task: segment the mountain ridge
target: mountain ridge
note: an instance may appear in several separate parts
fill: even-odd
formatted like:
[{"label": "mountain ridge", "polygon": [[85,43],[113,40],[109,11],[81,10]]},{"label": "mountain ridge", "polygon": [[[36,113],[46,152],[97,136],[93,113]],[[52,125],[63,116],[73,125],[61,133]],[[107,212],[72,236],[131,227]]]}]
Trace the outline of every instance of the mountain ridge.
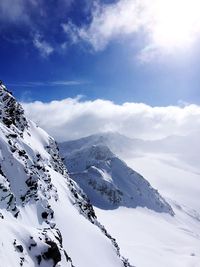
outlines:
[{"label": "mountain ridge", "polygon": [[[65,163],[72,179],[74,179],[88,196],[92,202],[93,205],[100,208],[109,209],[116,208],[120,206],[131,207],[146,207],[159,212],[165,212],[174,215],[173,211],[169,204],[164,200],[156,190],[152,188],[148,181],[144,179],[141,175],[130,168],[117,156],[104,144],[100,144],[94,139],[89,142],[78,149],[79,142],[83,141],[77,140],[78,145],[74,140],[75,148],[73,152],[72,146],[70,146],[70,153],[66,156],[65,151],[66,143],[59,145]],[[70,145],[72,145],[71,141]]]},{"label": "mountain ridge", "polygon": [[[53,138],[25,117],[23,109],[3,84],[0,84],[0,215],[1,227],[0,232],[2,244],[2,248],[0,252],[1,264],[6,267],[21,266],[28,267],[37,266],[46,267],[69,266],[74,267],[103,266],[131,266],[127,259],[121,256],[119,247],[116,241],[97,220],[94,210],[87,197],[74,181],[70,178],[64,165],[60,157],[56,143]],[[94,256],[88,255],[86,248],[91,250],[93,246],[96,250]],[[98,257],[102,258],[102,263],[98,262]],[[87,242],[87,245],[83,247],[83,242]],[[104,247],[100,246],[100,243],[104,244]],[[84,236],[87,235],[87,241]]]}]

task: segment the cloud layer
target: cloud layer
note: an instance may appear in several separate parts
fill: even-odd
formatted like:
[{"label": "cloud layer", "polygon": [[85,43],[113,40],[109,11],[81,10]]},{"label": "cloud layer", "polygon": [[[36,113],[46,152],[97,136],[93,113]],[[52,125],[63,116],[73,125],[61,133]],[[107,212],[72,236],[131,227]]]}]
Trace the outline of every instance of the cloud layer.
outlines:
[{"label": "cloud layer", "polygon": [[125,135],[129,137],[133,137],[147,139],[155,139],[165,137],[171,135],[186,135],[192,132],[198,131],[200,128],[200,106],[194,105],[189,105],[182,107],[177,106],[161,107],[153,107],[140,103],[125,103],[121,105],[114,104],[113,102],[99,99],[92,101],[82,101],[81,98],[68,98],[61,101],[54,101],[47,103],[40,102],[26,103],[22,103],[29,118],[36,122],[40,126],[46,130],[59,141],[74,139],[100,132],[115,131]]}]

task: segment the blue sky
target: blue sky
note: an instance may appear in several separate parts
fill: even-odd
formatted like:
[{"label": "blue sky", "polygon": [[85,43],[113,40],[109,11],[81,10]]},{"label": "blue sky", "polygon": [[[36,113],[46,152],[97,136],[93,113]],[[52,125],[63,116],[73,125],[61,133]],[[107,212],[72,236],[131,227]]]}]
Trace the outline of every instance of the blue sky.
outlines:
[{"label": "blue sky", "polygon": [[[134,0],[105,1],[85,0],[2,0],[0,4],[0,55],[1,61],[0,68],[1,78],[20,100],[27,102],[28,101],[40,100],[46,102],[56,99],[61,99],[83,95],[83,99],[92,100],[100,98],[111,100],[120,104],[124,102],[141,102],[151,105],[165,106],[183,103],[200,103],[199,85],[200,53],[198,36],[199,27],[194,34],[187,25],[194,26],[190,22],[195,9],[188,9],[192,12],[188,16],[188,24],[182,25],[186,29],[178,36],[180,32],[179,25],[165,25],[166,36],[162,36],[159,31],[165,22],[159,20],[149,29],[149,19],[157,18],[156,12],[150,15],[140,14]],[[142,0],[144,9],[150,11],[149,6]],[[175,17],[179,7],[173,4]],[[142,24],[138,25],[138,19],[142,17]],[[185,6],[184,12],[188,11],[187,0]],[[170,27],[175,29],[172,36]],[[166,13],[166,21],[171,19]],[[160,9],[161,16],[164,10]],[[184,18],[188,13],[183,13]]]}]

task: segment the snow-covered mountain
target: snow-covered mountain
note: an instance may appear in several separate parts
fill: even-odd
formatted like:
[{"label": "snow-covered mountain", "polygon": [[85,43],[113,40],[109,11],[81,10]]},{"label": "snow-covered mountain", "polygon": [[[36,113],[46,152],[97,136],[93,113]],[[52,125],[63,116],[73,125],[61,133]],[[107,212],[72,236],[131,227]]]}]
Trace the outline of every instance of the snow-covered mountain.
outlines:
[{"label": "snow-covered mountain", "polygon": [[75,150],[93,145],[105,145],[109,147],[112,152],[124,160],[134,158],[140,157],[147,154],[153,154],[160,155],[162,154],[174,156],[177,164],[181,164],[178,161],[182,162],[185,168],[187,167],[199,173],[200,173],[200,170],[198,158],[198,152],[200,148],[199,135],[200,137],[200,131],[196,132],[193,132],[189,134],[181,136],[169,136],[165,138],[156,140],[145,140],[133,138],[130,138],[116,132],[108,132],[95,134],[90,136],[75,140],[64,142],[62,144],[62,149],[65,156],[66,156]]},{"label": "snow-covered mountain", "polygon": [[[63,141],[60,147],[62,153],[65,157],[73,152],[73,151],[89,147],[93,145],[103,145],[108,146],[111,151],[121,157],[121,156],[134,153],[140,148],[141,149],[142,148],[145,141],[138,139],[132,139],[120,134],[116,132],[107,132],[103,133],[99,133],[85,137],[76,140],[72,140],[64,142]],[[129,148],[129,151],[126,149]]]},{"label": "snow-covered mountain", "polygon": [[[140,267],[199,267],[200,257],[200,238],[199,234],[200,224],[200,206],[198,200],[200,193],[199,179],[200,181],[198,158],[198,133],[180,137],[174,136],[158,140],[147,141],[136,139],[131,139],[117,133],[102,133],[86,137],[78,140],[70,141],[60,144],[60,150],[65,159],[66,163],[73,173],[73,179],[77,180],[84,190],[92,197],[94,197],[93,202],[100,198],[101,200],[100,205],[96,202],[95,212],[113,235],[116,236],[123,254]],[[127,165],[148,179],[152,186],[158,189],[159,193],[165,198],[172,208],[175,214],[171,217],[170,213],[162,212],[157,212],[153,209],[149,209],[139,206],[136,208],[127,208],[124,204],[115,209],[109,207],[106,201],[107,210],[102,204],[102,198],[105,202],[105,195],[102,195],[88,183],[88,179],[92,178],[97,183],[113,185],[118,188],[118,180],[112,178],[115,177],[119,178],[119,170],[112,172],[113,161],[117,158],[119,163],[120,171],[122,166],[127,170]],[[120,178],[127,186],[126,176],[120,174]],[[120,189],[125,190],[124,184],[120,184]],[[80,158],[84,158],[83,162]]]},{"label": "snow-covered mountain", "polygon": [[0,266],[7,267],[16,267],[20,266],[29,267],[59,267],[71,266],[82,267],[113,267],[132,266],[120,254],[119,247],[116,241],[97,220],[94,210],[87,197],[73,180],[70,179],[59,155],[57,146],[54,140],[45,132],[24,116],[24,112],[21,106],[7,89],[0,83],[0,235],[1,239],[0,250]]},{"label": "snow-covered mountain", "polygon": [[[145,207],[160,212],[165,212],[174,215],[173,211],[169,204],[162,198],[158,191],[152,188],[148,181],[144,179],[141,175],[127,166],[125,162],[121,160],[114,154],[111,151],[105,144],[98,144],[98,140],[103,143],[104,139],[100,137],[100,141],[95,135],[94,138],[88,139],[88,143],[78,139],[77,142],[69,142],[69,147],[66,142],[59,145],[61,153],[64,157],[64,161],[71,176],[79,185],[89,197],[93,205],[101,208],[108,209],[116,208],[120,206],[131,207]],[[74,151],[73,148],[73,143],[74,145]],[[67,146],[69,150],[67,151]]]}]

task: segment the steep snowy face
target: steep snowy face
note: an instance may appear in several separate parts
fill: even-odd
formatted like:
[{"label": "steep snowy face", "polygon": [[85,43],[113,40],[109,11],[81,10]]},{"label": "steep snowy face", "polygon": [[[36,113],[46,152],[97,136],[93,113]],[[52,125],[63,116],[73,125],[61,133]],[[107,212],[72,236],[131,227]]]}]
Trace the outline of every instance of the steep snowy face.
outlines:
[{"label": "steep snowy face", "polygon": [[[128,167],[124,161],[120,160],[117,156],[113,154],[107,146],[103,145],[99,145],[85,146],[78,149],[76,144],[75,149],[72,153],[72,147],[70,147],[71,151],[65,158],[65,163],[70,173],[70,175],[80,186],[88,196],[92,202],[92,204],[100,208],[107,209],[112,209],[120,206],[133,207],[146,207],[158,212],[165,212],[174,215],[173,211],[169,204],[162,198],[158,191],[152,188],[148,181],[143,178],[140,174]],[[61,151],[65,152],[64,149],[60,143]]]},{"label": "steep snowy face", "polygon": [[[131,266],[125,258],[121,257],[118,246],[115,240],[97,220],[92,206],[86,196],[73,180],[70,179],[60,157],[56,143],[50,136],[25,117],[23,109],[8,90],[1,83],[0,88],[0,225],[1,247],[0,252],[1,266],[11,267],[15,266],[34,267],[40,266],[45,267],[62,266],[99,267],[103,266],[112,267]],[[94,251],[91,256],[87,251]]]}]

